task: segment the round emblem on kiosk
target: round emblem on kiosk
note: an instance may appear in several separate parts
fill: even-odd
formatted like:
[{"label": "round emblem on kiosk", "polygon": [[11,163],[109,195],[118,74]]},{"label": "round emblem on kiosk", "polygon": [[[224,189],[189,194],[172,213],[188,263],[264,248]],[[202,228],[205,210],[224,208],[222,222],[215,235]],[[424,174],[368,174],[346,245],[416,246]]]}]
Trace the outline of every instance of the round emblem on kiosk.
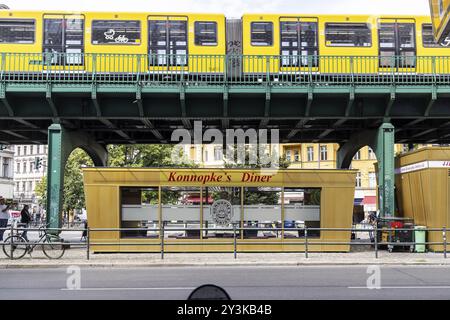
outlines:
[{"label": "round emblem on kiosk", "polygon": [[233,215],[233,209],[232,205],[229,201],[221,199],[222,200],[217,200],[212,204],[211,209],[211,215],[214,222],[216,224],[220,226],[225,226],[231,223],[231,222]]}]

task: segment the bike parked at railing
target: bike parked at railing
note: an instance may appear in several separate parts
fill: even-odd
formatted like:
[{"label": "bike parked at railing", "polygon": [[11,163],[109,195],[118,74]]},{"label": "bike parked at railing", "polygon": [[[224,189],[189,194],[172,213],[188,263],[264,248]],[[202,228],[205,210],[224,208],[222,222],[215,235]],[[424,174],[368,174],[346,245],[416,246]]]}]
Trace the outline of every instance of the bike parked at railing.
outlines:
[{"label": "bike parked at railing", "polygon": [[16,233],[14,233],[6,238],[3,245],[3,253],[9,258],[16,259],[20,259],[24,257],[26,253],[31,254],[36,246],[40,245],[44,254],[50,259],[58,259],[63,256],[66,249],[62,239],[58,235],[54,235],[47,232],[48,225],[39,228],[39,240],[31,242],[24,238],[20,232],[20,228],[15,228]]}]

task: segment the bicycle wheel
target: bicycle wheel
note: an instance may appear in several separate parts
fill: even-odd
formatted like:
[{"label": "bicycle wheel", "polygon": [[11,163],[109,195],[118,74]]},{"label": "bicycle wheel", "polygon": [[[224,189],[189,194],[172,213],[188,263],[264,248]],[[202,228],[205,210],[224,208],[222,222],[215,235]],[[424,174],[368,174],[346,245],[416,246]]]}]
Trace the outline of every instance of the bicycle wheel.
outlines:
[{"label": "bicycle wheel", "polygon": [[50,259],[58,259],[62,257],[65,251],[65,248],[60,237],[55,235],[47,235],[43,245],[42,244],[44,254]]},{"label": "bicycle wheel", "polygon": [[[28,243],[24,238],[19,235],[14,235],[6,238],[3,245],[3,251],[5,255],[9,258],[11,258],[11,253],[13,259],[20,259],[27,253],[28,249]],[[12,241],[12,246],[11,244]]]}]

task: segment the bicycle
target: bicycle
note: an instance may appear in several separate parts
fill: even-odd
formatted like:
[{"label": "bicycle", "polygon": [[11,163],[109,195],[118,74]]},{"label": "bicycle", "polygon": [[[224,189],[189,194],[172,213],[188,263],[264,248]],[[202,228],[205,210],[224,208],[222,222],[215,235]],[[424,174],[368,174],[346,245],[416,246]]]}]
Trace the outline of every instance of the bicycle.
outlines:
[{"label": "bicycle", "polygon": [[36,246],[41,245],[44,253],[49,259],[57,259],[61,258],[64,254],[66,248],[63,243],[63,239],[57,235],[49,234],[46,229],[48,225],[39,228],[39,240],[32,243],[24,238],[23,238],[22,234],[19,234],[19,230],[17,230],[17,233],[9,236],[5,239],[3,246],[3,251],[5,255],[9,258],[16,259],[20,259],[24,257],[26,253],[31,254]]}]

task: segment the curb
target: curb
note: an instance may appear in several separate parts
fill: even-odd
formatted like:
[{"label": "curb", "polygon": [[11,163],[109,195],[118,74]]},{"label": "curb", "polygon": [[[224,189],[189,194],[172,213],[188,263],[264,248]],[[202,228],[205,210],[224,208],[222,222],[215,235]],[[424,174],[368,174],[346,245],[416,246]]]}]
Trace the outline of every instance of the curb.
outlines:
[{"label": "curb", "polygon": [[95,263],[77,262],[75,261],[71,263],[48,263],[26,264],[16,264],[18,263],[4,264],[0,264],[0,270],[5,269],[24,269],[63,268],[75,265],[79,265],[80,267],[95,268],[135,268],[182,267],[274,267],[319,266],[364,266],[373,265],[396,266],[448,266],[450,269],[450,264],[441,262],[384,262],[380,261],[368,262],[299,262],[265,263],[244,263],[240,262],[234,263],[178,263],[171,262],[165,263],[151,263],[147,264],[143,263],[139,264],[115,263]]}]

